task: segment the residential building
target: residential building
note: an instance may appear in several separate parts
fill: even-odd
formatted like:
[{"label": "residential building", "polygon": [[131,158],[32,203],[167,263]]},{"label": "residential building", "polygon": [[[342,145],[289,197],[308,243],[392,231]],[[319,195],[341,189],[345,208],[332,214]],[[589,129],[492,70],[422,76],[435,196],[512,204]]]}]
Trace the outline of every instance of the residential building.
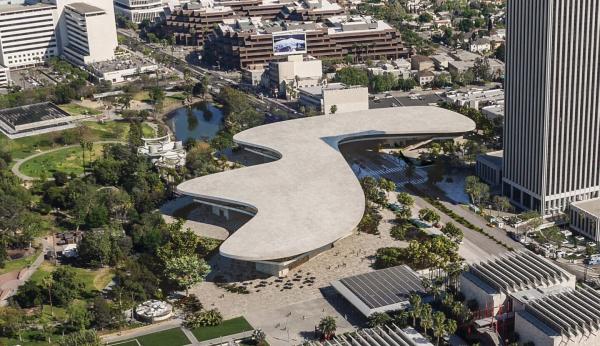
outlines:
[{"label": "residential building", "polygon": [[56,5],[50,4],[37,4],[28,6],[22,5],[0,5],[0,65],[10,69],[23,68],[40,64],[49,58],[58,55],[59,53],[55,31],[57,23],[57,18]]},{"label": "residential building", "polygon": [[452,58],[458,61],[474,61],[480,58],[482,58],[481,55],[467,51],[463,50],[456,50],[458,51],[450,52],[449,54]]},{"label": "residential building", "polygon": [[491,50],[491,43],[490,39],[486,38],[479,38],[471,42],[469,46],[469,50],[474,53],[482,53],[487,52]]},{"label": "residential building", "polygon": [[329,58],[343,59],[350,56],[359,61],[382,58],[393,59],[408,57],[410,51],[403,46],[398,31],[383,21],[374,19],[368,16],[357,16],[351,17],[340,16],[326,18],[323,23],[309,22],[264,21],[259,18],[237,19],[226,19],[209,35],[205,43],[205,59],[210,63],[216,64],[228,68],[244,68],[250,65],[261,64],[265,65],[272,61],[285,60],[285,54],[275,54],[273,48],[274,36],[284,35],[290,33],[306,35],[305,49],[308,54],[318,59]]},{"label": "residential building", "polygon": [[425,86],[432,83],[433,82],[435,78],[435,74],[428,70],[424,70],[426,71],[419,71],[416,75],[417,82],[418,82],[421,87]]},{"label": "residential building", "polygon": [[430,58],[433,60],[435,67],[438,70],[444,70],[448,69],[449,65],[449,62],[451,62],[455,60],[447,54],[443,53],[439,53],[439,54],[432,55]]},{"label": "residential building", "polygon": [[289,55],[286,61],[276,61],[269,63],[267,78],[264,84],[265,88],[277,96],[289,98],[296,98],[298,89],[302,88],[320,86],[323,81],[323,77],[322,64],[321,60],[310,57],[306,59],[301,55]]},{"label": "residential building", "polygon": [[504,147],[504,192],[517,207],[536,210],[546,215],[562,212],[572,202],[598,197],[600,192],[600,167],[599,163],[600,147],[600,127],[598,101],[600,97],[600,80],[596,78],[600,56],[600,28],[596,20],[588,20],[584,18],[596,18],[600,8],[600,3],[595,0],[583,0],[576,3],[570,0],[546,0],[516,1],[508,1],[506,101]]},{"label": "residential building", "polygon": [[415,55],[411,57],[411,69],[415,71],[430,71],[434,69],[434,63],[432,59],[426,56],[420,55]]},{"label": "residential building", "polygon": [[131,21],[135,23],[141,23],[144,19],[153,22],[165,16],[163,0],[114,0],[114,5],[115,13],[119,14]]},{"label": "residential building", "polygon": [[359,86],[347,86],[341,83],[331,83],[326,86],[318,86],[299,88],[299,104],[307,109],[312,109],[324,114],[328,115],[333,113],[337,114],[365,110],[369,110],[368,99],[368,88]]}]

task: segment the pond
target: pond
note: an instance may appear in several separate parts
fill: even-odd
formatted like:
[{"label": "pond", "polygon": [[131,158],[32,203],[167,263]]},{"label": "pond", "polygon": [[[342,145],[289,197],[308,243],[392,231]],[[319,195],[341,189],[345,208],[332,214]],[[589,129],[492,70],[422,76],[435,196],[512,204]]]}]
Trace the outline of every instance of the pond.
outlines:
[{"label": "pond", "polygon": [[177,140],[185,141],[190,138],[196,139],[209,140],[213,138],[223,126],[223,114],[222,110],[213,104],[208,102],[202,102],[193,105],[191,108],[185,107],[180,108],[172,112],[166,122],[175,134]]}]

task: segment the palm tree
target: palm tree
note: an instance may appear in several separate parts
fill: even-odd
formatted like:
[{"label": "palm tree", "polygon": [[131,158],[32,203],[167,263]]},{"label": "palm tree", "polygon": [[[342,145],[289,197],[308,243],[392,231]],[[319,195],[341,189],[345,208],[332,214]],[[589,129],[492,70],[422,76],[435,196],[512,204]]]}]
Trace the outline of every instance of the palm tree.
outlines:
[{"label": "palm tree", "polygon": [[427,334],[427,330],[433,326],[432,308],[430,304],[425,304],[422,309],[421,311],[420,320],[420,325],[422,329],[423,327],[424,333],[425,334]]},{"label": "palm tree", "polygon": [[335,334],[336,328],[337,328],[335,319],[331,316],[327,316],[323,318],[322,318],[319,323],[318,328],[321,332],[322,333],[325,340],[328,340],[332,338]]},{"label": "palm tree", "polygon": [[444,327],[446,335],[451,335],[455,333],[457,330],[457,323],[455,320],[451,319],[447,319],[446,322],[445,329]]},{"label": "palm tree", "polygon": [[433,333],[436,338],[436,345],[439,345],[440,337],[444,336],[446,324],[445,323],[446,317],[443,312],[437,311],[433,316]]},{"label": "palm tree", "polygon": [[416,327],[416,320],[420,315],[421,314],[422,302],[421,296],[417,294],[411,294],[409,301],[411,305],[412,309],[410,312],[410,314],[413,320],[413,327]]}]

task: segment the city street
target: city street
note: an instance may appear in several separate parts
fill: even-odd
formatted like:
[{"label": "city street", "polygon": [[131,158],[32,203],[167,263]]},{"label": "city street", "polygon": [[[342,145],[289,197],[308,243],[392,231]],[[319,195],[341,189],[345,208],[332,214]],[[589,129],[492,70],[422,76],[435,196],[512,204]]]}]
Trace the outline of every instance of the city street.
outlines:
[{"label": "city street", "polygon": [[[415,198],[415,206],[420,209],[425,208],[436,209],[432,205],[422,198],[407,190],[404,185],[409,182],[415,185],[424,184],[427,180],[426,168],[416,168],[414,177],[408,177],[406,173],[407,163],[392,155],[380,153],[374,150],[370,150],[362,143],[347,144],[343,151],[353,170],[359,179],[368,176],[378,178],[385,178],[395,182],[399,191],[409,192]],[[482,234],[462,226],[440,211],[442,223],[452,222],[464,231],[464,241],[460,248],[460,254],[468,261],[474,261],[484,259],[494,255],[500,255],[509,251],[491,239]],[[516,242],[508,237],[505,231],[493,228],[487,226],[485,220],[458,205],[442,200],[443,204],[463,217],[476,226],[482,228],[488,233],[493,235],[499,240],[511,246],[516,249],[523,248],[522,244]]]}]

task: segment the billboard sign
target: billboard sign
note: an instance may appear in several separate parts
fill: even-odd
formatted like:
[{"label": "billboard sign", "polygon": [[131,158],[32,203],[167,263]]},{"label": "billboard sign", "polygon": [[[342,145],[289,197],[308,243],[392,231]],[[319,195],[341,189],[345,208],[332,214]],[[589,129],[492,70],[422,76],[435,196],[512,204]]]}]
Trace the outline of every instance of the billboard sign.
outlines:
[{"label": "billboard sign", "polygon": [[302,54],[307,53],[306,33],[302,32],[280,32],[272,35],[273,39],[273,49],[274,55],[279,55]]}]

